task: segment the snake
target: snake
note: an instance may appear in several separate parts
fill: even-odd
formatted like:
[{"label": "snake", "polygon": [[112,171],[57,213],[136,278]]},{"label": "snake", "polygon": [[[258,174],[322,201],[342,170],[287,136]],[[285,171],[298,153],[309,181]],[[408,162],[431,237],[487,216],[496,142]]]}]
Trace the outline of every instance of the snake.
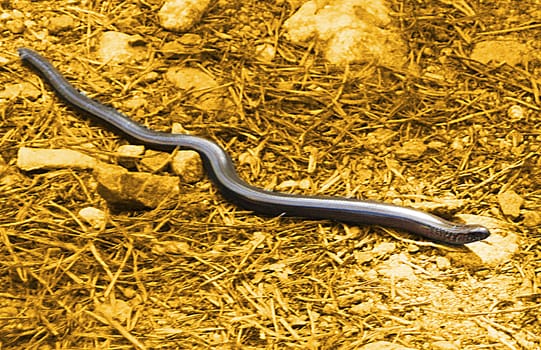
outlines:
[{"label": "snake", "polygon": [[483,225],[456,223],[417,209],[377,201],[343,197],[294,194],[263,189],[252,185],[241,179],[229,154],[218,143],[206,138],[190,134],[180,134],[152,130],[114,109],[88,97],[73,86],[49,61],[36,51],[28,48],[18,48],[19,58],[45,80],[59,97],[74,108],[119,133],[131,141],[141,144],[149,148],[165,150],[180,149],[188,149],[196,151],[202,158],[204,169],[223,197],[237,206],[263,216],[280,217],[284,216],[302,219],[319,220],[327,220],[356,225],[377,225],[406,231],[435,242],[452,245],[462,245],[482,240],[490,236],[490,231]]}]

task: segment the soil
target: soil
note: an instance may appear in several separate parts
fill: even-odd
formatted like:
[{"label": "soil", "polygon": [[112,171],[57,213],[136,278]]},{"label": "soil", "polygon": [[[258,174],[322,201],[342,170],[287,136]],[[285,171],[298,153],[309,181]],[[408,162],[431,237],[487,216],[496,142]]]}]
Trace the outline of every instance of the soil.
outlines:
[{"label": "soil", "polygon": [[[338,68],[323,61],[317,46],[297,47],[284,39],[280,24],[294,12],[288,1],[214,1],[183,44],[182,35],[161,29],[157,16],[162,1],[0,1],[2,32],[0,63],[0,154],[2,158],[0,185],[0,349],[182,349],[186,348],[249,349],[352,349],[366,347],[396,349],[541,349],[541,240],[539,217],[541,210],[541,104],[540,13],[538,1],[391,1],[393,20],[408,44],[410,66],[402,70],[366,62]],[[462,205],[439,213],[448,217],[461,213],[491,217],[501,223],[500,233],[519,236],[519,250],[505,262],[489,266],[466,248],[439,245],[401,231],[374,226],[357,226],[333,222],[259,216],[225,201],[209,179],[182,185],[181,195],[154,209],[110,208],[97,192],[91,170],[62,169],[24,172],[15,166],[20,147],[69,148],[92,154],[114,164],[116,148],[127,140],[65,105],[17,56],[18,47],[29,47],[43,54],[80,90],[155,130],[170,131],[173,122],[180,123],[188,132],[213,139],[225,147],[238,165],[239,175],[255,186],[309,195],[347,196],[408,205],[457,199]],[[177,90],[162,77],[172,65],[202,68],[224,87],[233,103],[224,111],[204,111],[190,92]],[[138,36],[146,55],[139,62],[106,66],[95,57],[101,34],[110,30]],[[529,46],[528,55],[513,64],[477,61],[469,58],[477,42],[503,39]],[[97,230],[83,221],[77,212],[93,206],[106,212],[107,224]],[[510,190],[522,198],[518,216],[503,214],[499,194]],[[271,63],[260,61],[254,49],[263,42],[274,44],[277,54]],[[132,99],[145,100],[137,109],[129,109]],[[173,42],[179,51],[162,50]],[[151,71],[156,79],[143,79]]]}]

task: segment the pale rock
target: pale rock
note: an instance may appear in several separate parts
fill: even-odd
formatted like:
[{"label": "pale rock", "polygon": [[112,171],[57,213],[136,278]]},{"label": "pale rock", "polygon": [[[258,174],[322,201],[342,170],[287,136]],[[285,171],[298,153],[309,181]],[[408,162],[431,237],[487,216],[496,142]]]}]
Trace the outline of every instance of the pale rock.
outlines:
[{"label": "pale rock", "polygon": [[389,10],[382,0],[333,0],[323,2],[314,0],[305,2],[284,24],[289,39],[296,44],[304,44],[315,39],[319,41],[324,49],[325,58],[331,63],[340,65],[355,62],[376,61],[386,65],[400,67],[407,61],[406,52],[406,46],[397,31],[389,30],[390,21]]},{"label": "pale rock", "polygon": [[66,31],[73,29],[76,25],[76,22],[73,17],[66,14],[62,14],[51,18],[49,22],[48,28],[50,33],[53,34],[57,34],[61,32]]},{"label": "pale rock", "polygon": [[426,151],[428,147],[423,140],[419,139],[412,139],[403,143],[401,147],[398,148],[395,152],[396,156],[401,159],[412,160],[416,160],[420,158]]},{"label": "pale rock", "polygon": [[81,169],[92,169],[99,163],[96,159],[81,152],[68,149],[45,149],[25,147],[21,147],[18,152],[17,165],[21,170],[29,171],[39,169],[60,169],[64,168]]},{"label": "pale rock", "polygon": [[388,278],[392,278],[398,281],[401,280],[415,280],[417,277],[412,267],[405,263],[408,261],[407,257],[403,254],[396,254],[390,256],[388,260],[382,264],[378,269],[379,274]]},{"label": "pale rock", "polygon": [[161,171],[165,169],[168,165],[171,159],[171,154],[164,152],[157,151],[153,150],[146,150],[143,157],[140,161],[140,164],[145,171],[148,171],[153,173]]},{"label": "pale rock", "polygon": [[268,63],[272,62],[275,56],[276,52],[275,48],[273,45],[266,43],[256,46],[256,55],[257,59],[263,62]]},{"label": "pale rock", "polygon": [[94,229],[100,229],[105,227],[106,223],[106,216],[105,212],[97,208],[91,207],[86,207],[79,210],[78,215]]},{"label": "pale rock", "polygon": [[211,76],[199,69],[188,67],[170,67],[165,75],[166,79],[176,87],[182,90],[189,91],[193,97],[197,100],[197,107],[207,111],[214,111],[223,110],[226,105],[226,101],[224,97],[226,94],[226,90],[220,86]]},{"label": "pale rock", "polygon": [[118,163],[128,168],[132,168],[136,166],[137,160],[141,158],[145,151],[145,147],[141,145],[133,145],[129,144],[127,145],[122,145],[118,147],[116,152],[118,161]]},{"label": "pale rock", "polygon": [[523,203],[524,203],[524,199],[513,190],[507,190],[498,194],[498,200],[501,209],[504,214],[512,217],[513,218],[517,218],[520,214],[520,209]]},{"label": "pale rock", "polygon": [[3,86],[4,88],[0,93],[0,100],[4,99],[9,100],[20,96],[32,100],[36,100],[41,94],[41,90],[37,89],[35,85],[27,82],[21,83],[8,83]]},{"label": "pale rock", "polygon": [[436,342],[432,342],[431,345],[430,349],[435,350],[460,350],[460,347],[456,344],[454,342],[448,341],[434,341]]},{"label": "pale rock", "polygon": [[198,22],[199,22],[204,12],[207,8],[211,0],[166,0],[158,13],[160,24],[165,29],[173,31],[182,32],[189,30],[192,27]]},{"label": "pale rock", "polygon": [[527,227],[541,227],[541,211],[539,211],[525,210],[523,214],[524,219],[523,220],[523,224]]},{"label": "pale rock", "polygon": [[451,264],[450,260],[445,257],[441,256],[437,256],[436,259],[436,265],[439,270],[442,271],[448,270],[451,266]]},{"label": "pale rock", "polygon": [[508,39],[500,40],[492,40],[482,41],[475,44],[470,57],[472,59],[486,64],[490,62],[499,63],[506,63],[512,66],[519,64],[524,64],[533,59],[533,50],[528,46],[512,38]]},{"label": "pale rock", "polygon": [[143,47],[132,45],[142,41],[141,37],[137,35],[129,35],[124,33],[112,31],[102,33],[99,44],[98,55],[104,63],[114,63],[136,61],[137,59],[145,56],[145,51]]},{"label": "pale rock", "polygon": [[183,150],[176,152],[171,162],[171,168],[173,172],[181,178],[183,182],[190,183],[195,183],[199,181],[203,178],[204,173],[203,164],[200,156],[196,151],[188,150]]},{"label": "pale rock", "polygon": [[144,207],[151,208],[155,208],[168,199],[178,195],[180,191],[178,178],[170,176],[162,176],[141,172],[130,172],[121,166],[108,164],[101,164],[95,168],[93,173],[95,178],[98,183],[98,192],[108,203],[118,206],[124,206],[130,208],[139,208]]}]

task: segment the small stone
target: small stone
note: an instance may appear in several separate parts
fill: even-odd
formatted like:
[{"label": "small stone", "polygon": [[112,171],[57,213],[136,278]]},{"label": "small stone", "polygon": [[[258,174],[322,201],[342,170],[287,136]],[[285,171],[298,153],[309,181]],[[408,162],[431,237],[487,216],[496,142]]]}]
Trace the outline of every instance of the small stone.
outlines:
[{"label": "small stone", "polygon": [[413,139],[405,142],[401,147],[397,149],[395,153],[398,158],[403,159],[415,160],[420,158],[427,150],[427,146],[422,140],[418,139]]},{"label": "small stone", "polygon": [[36,100],[41,94],[41,91],[35,87],[36,86],[30,83],[22,82],[24,83],[8,84],[10,83],[4,85],[4,90],[0,91],[0,99],[12,99],[19,96],[32,100]]},{"label": "small stone", "polygon": [[534,211],[528,210],[523,212],[523,224],[528,227],[541,227],[541,212],[539,211]]},{"label": "small stone", "polygon": [[388,8],[384,1],[321,1],[311,0],[304,3],[283,25],[289,40],[300,45],[315,41],[321,47],[326,59],[333,64],[344,64],[355,62],[378,61],[385,65],[402,66],[407,60],[406,55],[406,46],[402,38],[391,27],[391,21]]},{"label": "small stone", "polygon": [[524,201],[524,199],[520,196],[513,190],[506,190],[506,191],[498,194],[498,199],[502,212],[506,215],[516,218],[520,215],[520,209]]},{"label": "small stone", "polygon": [[61,32],[69,30],[75,27],[76,23],[76,22],[73,17],[70,16],[66,14],[56,16],[50,19],[50,22],[48,28],[50,33],[53,34],[57,34]]},{"label": "small stone", "polygon": [[225,90],[219,87],[219,85],[211,76],[199,69],[188,67],[170,67],[165,75],[166,79],[178,88],[182,90],[190,91],[191,95],[197,100],[197,106],[206,111],[210,111],[223,110],[225,103]]},{"label": "small stone", "polygon": [[143,155],[145,151],[145,147],[141,145],[120,145],[116,151],[118,159],[118,163],[128,168],[133,168],[136,164],[138,159]]},{"label": "small stone", "polygon": [[471,59],[481,62],[486,64],[490,62],[501,63],[506,63],[512,66],[529,62],[533,58],[532,50],[527,45],[517,41],[514,39],[510,39],[506,40],[491,40],[478,42],[474,47],[471,54]]},{"label": "small stone", "polygon": [[125,206],[131,208],[155,208],[168,199],[178,195],[180,191],[178,178],[170,176],[161,176],[143,172],[130,172],[121,166],[108,164],[101,164],[95,168],[93,173],[95,178],[98,183],[98,191],[103,198],[108,202],[113,205]]},{"label": "small stone", "polygon": [[25,20],[19,19],[14,19],[6,22],[5,26],[11,33],[15,34],[19,34],[23,33],[26,28],[24,21]]},{"label": "small stone", "polygon": [[134,36],[119,32],[111,31],[107,31],[102,34],[100,40],[98,54],[102,61],[106,63],[112,62],[115,63],[120,62],[135,61],[140,57],[145,57],[145,51],[143,47],[138,46],[134,46],[131,44],[141,41],[140,36],[134,35]]},{"label": "small stone", "polygon": [[18,152],[17,165],[21,170],[29,171],[39,169],[60,169],[64,168],[83,169],[92,169],[99,163],[96,159],[83,153],[74,150],[66,149],[41,149],[37,148],[21,147]]},{"label": "small stone", "polygon": [[396,248],[396,244],[391,242],[383,242],[375,245],[373,249],[372,248],[372,253],[373,253],[377,255],[384,255],[392,253]]},{"label": "small stone", "polygon": [[256,46],[256,56],[260,61],[268,63],[272,62],[275,56],[276,52],[276,51],[273,45],[266,43]]},{"label": "small stone", "polygon": [[197,152],[189,150],[183,150],[176,152],[171,162],[171,168],[174,173],[179,176],[184,182],[189,183],[195,183],[199,181],[203,178],[204,173],[203,164],[201,158]]},{"label": "small stone", "polygon": [[146,150],[143,157],[140,161],[141,166],[147,171],[154,173],[164,170],[168,165],[171,159],[171,155],[169,153],[152,150]]},{"label": "small stone", "polygon": [[436,265],[439,270],[442,271],[448,270],[451,266],[451,262],[447,258],[442,256],[438,256],[437,258],[436,256]]},{"label": "small stone", "polygon": [[207,8],[211,0],[167,0],[159,11],[158,14],[160,25],[166,29],[179,32],[184,32],[190,29],[198,22],[199,22],[204,12]]},{"label": "small stone", "polygon": [[95,229],[104,228],[106,223],[106,216],[105,212],[99,209],[92,207],[86,207],[79,210],[78,215]]}]

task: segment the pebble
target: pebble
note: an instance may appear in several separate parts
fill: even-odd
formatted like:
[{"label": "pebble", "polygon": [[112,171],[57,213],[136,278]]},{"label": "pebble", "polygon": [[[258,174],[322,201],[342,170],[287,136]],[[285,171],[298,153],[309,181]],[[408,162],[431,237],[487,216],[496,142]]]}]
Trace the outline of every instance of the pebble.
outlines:
[{"label": "pebble", "polygon": [[524,199],[513,190],[507,190],[498,194],[498,201],[501,209],[504,214],[513,218],[517,218],[520,214],[520,209],[524,202]]},{"label": "pebble", "polygon": [[57,34],[61,32],[70,30],[76,26],[76,22],[73,17],[70,16],[66,14],[61,14],[63,15],[56,16],[51,18],[49,24],[48,28],[50,33],[53,34]]},{"label": "pebble", "polygon": [[178,175],[185,183],[195,183],[199,181],[203,178],[204,174],[203,164],[200,156],[196,151],[186,150],[179,150],[174,156],[171,162],[171,168],[174,174]]},{"label": "pebble", "polygon": [[528,46],[512,38],[507,39],[489,40],[476,43],[469,58],[486,64],[490,62],[501,63],[506,63],[512,66],[519,64],[524,64],[530,61],[533,57],[533,52]]},{"label": "pebble", "polygon": [[138,159],[143,155],[145,151],[145,147],[141,145],[122,145],[117,148],[116,152],[118,159],[118,163],[128,168],[133,168],[136,164]]},{"label": "pebble", "polygon": [[182,90],[189,90],[191,94],[197,101],[197,106],[206,111],[213,111],[222,110],[225,106],[225,101],[224,97],[225,93],[224,89],[219,87],[219,85],[211,76],[199,69],[188,67],[170,67],[165,75],[166,79],[176,87]]},{"label": "pebble", "polygon": [[141,37],[137,35],[129,35],[121,32],[111,31],[107,31],[101,35],[99,44],[98,55],[102,61],[107,63],[111,62],[115,63],[119,62],[134,61],[141,57],[145,57],[145,51],[143,47],[137,46],[133,46],[134,43],[141,41]]},{"label": "pebble", "polygon": [[99,162],[95,158],[78,151],[67,149],[45,149],[25,147],[21,147],[18,152],[17,165],[20,169],[27,171],[42,169],[60,169],[64,168],[81,169],[93,169]]},{"label": "pebble", "polygon": [[144,172],[130,172],[121,166],[109,164],[101,164],[94,169],[93,175],[98,183],[98,192],[108,203],[134,209],[143,207],[150,208],[155,208],[168,199],[176,196],[180,193],[179,180],[177,176],[162,176]]},{"label": "pebble", "polygon": [[140,161],[141,166],[145,170],[153,173],[161,171],[165,169],[168,165],[172,156],[169,153],[152,150],[146,150],[143,157]]},{"label": "pebble", "polygon": [[375,60],[385,65],[400,67],[407,62],[405,41],[390,28],[391,21],[388,8],[382,0],[363,2],[344,0],[338,0],[330,2],[312,0],[304,3],[284,24],[284,28],[290,41],[300,45],[312,42],[315,37],[322,48],[326,59],[333,64],[345,64],[353,62],[363,62]]},{"label": "pebble", "polygon": [[398,148],[395,153],[398,158],[403,159],[416,160],[420,158],[426,151],[428,147],[422,140],[418,139],[412,139],[403,143],[401,147]]},{"label": "pebble", "polygon": [[100,229],[105,227],[106,221],[106,216],[105,212],[97,208],[91,207],[86,207],[79,210],[78,215],[94,229]]},{"label": "pebble", "polygon": [[166,0],[158,13],[160,24],[165,29],[178,32],[183,32],[187,31],[195,25],[201,18],[210,3],[210,0]]}]

